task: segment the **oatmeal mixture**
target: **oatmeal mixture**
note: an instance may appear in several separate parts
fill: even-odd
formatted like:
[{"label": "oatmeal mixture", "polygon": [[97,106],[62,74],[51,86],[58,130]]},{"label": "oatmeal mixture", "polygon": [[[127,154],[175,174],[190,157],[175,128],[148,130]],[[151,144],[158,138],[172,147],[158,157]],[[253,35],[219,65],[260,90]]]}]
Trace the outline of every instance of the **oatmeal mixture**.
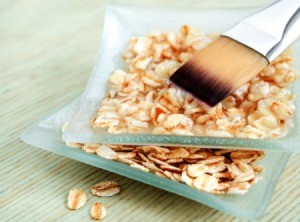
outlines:
[{"label": "oatmeal mixture", "polygon": [[[257,164],[258,161],[264,157],[264,151],[223,149],[211,149],[191,148],[173,147],[121,145],[82,144],[66,142],[67,145],[74,148],[80,148],[85,152],[97,155],[107,159],[126,164],[132,167],[146,172],[150,172],[162,177],[186,184],[200,190],[211,193],[218,194],[245,194],[253,184],[263,178],[259,176],[264,170],[263,166]],[[115,182],[107,182],[95,185],[92,189],[92,193],[97,196],[110,196],[120,192],[120,186]]]},{"label": "oatmeal mixture", "polygon": [[250,138],[277,138],[283,136],[292,125],[292,117],[295,109],[294,102],[294,94],[287,88],[298,76],[291,66],[292,60],[291,56],[286,53],[282,54],[255,77],[213,108],[208,107],[182,90],[171,85],[168,79],[181,65],[192,57],[194,53],[210,43],[217,35],[206,35],[202,32],[187,26],[182,26],[179,32],[153,32],[145,36],[131,38],[123,55],[123,59],[127,70],[115,70],[110,77],[110,84],[111,88],[106,98],[101,102],[100,107],[91,123],[92,128],[103,128],[110,133],[139,132],[144,132],[156,134],[167,134]]}]

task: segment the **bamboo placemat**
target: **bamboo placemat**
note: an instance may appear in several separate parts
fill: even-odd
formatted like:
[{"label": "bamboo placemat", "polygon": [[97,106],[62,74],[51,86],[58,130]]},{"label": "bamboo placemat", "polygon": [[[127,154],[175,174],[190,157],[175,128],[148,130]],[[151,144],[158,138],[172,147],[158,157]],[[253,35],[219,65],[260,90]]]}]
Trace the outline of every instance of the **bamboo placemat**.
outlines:
[{"label": "bamboo placemat", "polygon": [[[114,197],[101,199],[108,211],[104,221],[240,221],[240,220],[190,200],[103,170],[35,148],[25,144],[19,138],[20,132],[31,123],[70,101],[83,90],[90,74],[98,50],[104,11],[107,1],[54,0],[50,1],[32,0],[14,1],[2,0],[0,4],[0,96],[1,100],[0,113],[0,139],[1,145],[0,168],[0,221],[90,221],[89,210],[90,206],[97,198],[87,195],[91,199],[86,206],[75,213],[66,208],[66,199],[69,190],[74,187],[81,188],[88,191],[93,184],[101,180],[112,179],[120,182],[122,189],[121,194]],[[261,221],[300,221],[300,170],[300,154],[295,154],[289,162],[277,186],[270,205]],[[202,6],[244,6],[246,1],[228,0],[225,5],[220,1],[193,1],[187,2],[183,0],[173,1],[157,1],[143,0],[143,4],[175,5],[179,6],[197,3]],[[269,2],[256,0],[246,3],[253,5]]]}]

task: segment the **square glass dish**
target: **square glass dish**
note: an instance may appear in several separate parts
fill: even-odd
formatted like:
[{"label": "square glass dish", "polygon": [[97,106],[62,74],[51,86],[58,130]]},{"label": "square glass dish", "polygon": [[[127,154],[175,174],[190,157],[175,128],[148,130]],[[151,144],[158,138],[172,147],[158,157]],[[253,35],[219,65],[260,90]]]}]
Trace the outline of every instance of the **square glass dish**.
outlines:
[{"label": "square glass dish", "polygon": [[[225,9],[178,9],[166,8],[146,7],[111,4],[106,11],[102,42],[97,60],[85,91],[81,100],[80,107],[70,122],[63,135],[63,139],[67,141],[97,143],[120,144],[139,144],[191,146],[212,147],[242,148],[287,151],[300,151],[300,116],[297,109],[294,118],[294,127],[290,129],[287,135],[278,139],[248,139],[236,138],[193,136],[162,135],[146,134],[112,134],[101,129],[94,130],[90,127],[90,123],[99,107],[100,102],[107,93],[107,85],[110,74],[115,70],[123,67],[121,59],[121,55],[130,37],[144,35],[154,30],[178,30],[182,24],[187,24],[192,27],[201,28],[205,33],[222,32],[229,28],[243,18],[257,10],[253,8]],[[297,80],[292,86],[292,90],[296,95],[295,106],[300,107],[300,84]],[[295,63],[296,68],[300,69],[300,42],[294,44],[295,58]]]},{"label": "square glass dish", "polygon": [[264,166],[265,170],[261,175],[263,180],[254,185],[246,194],[242,195],[216,195],[200,191],[185,184],[166,179],[151,173],[145,172],[117,162],[103,158],[99,156],[87,153],[79,149],[68,147],[61,140],[61,128],[64,123],[70,121],[73,115],[77,112],[80,107],[80,101],[82,97],[78,97],[76,100],[25,129],[21,135],[21,139],[25,142],[33,146],[97,167],[128,177],[133,179],[185,197],[232,215],[246,219],[254,219],[262,216],[267,207],[279,178],[291,154],[286,152],[265,151],[265,157],[258,163]]}]

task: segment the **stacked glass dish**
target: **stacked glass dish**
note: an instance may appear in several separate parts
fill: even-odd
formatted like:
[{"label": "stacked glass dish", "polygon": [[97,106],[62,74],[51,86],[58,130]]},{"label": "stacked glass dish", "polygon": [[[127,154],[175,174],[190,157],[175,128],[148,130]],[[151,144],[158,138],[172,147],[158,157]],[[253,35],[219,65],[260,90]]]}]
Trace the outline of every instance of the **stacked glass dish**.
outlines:
[{"label": "stacked glass dish", "polygon": [[[181,25],[188,24],[192,27],[200,27],[205,33],[222,32],[229,28],[241,19],[255,11],[255,9],[178,9],[132,6],[118,4],[111,4],[106,11],[103,36],[98,58],[84,93],[69,104],[32,125],[22,133],[21,137],[26,143],[106,170],[137,180],[191,199],[230,214],[247,219],[254,219],[260,217],[264,212],[269,202],[278,180],[292,152],[299,151],[300,119],[296,109],[293,121],[294,127],[290,129],[286,136],[276,139],[250,139],[219,137],[171,135],[160,135],[142,132],[113,134],[106,131],[92,128],[90,123],[98,109],[101,101],[107,93],[107,83],[112,72],[122,67],[121,54],[130,38],[134,36],[142,36],[154,30],[178,30]],[[244,195],[229,194],[219,195],[208,193],[194,188],[185,184],[158,176],[103,157],[91,154],[78,149],[72,149],[60,141],[62,140],[76,143],[140,145],[149,146],[155,145],[160,146],[184,147],[215,148],[229,149],[264,150],[266,155],[259,163],[264,166],[264,171],[261,175],[264,179],[256,184]],[[298,108],[300,101],[299,91],[300,85],[297,81],[291,88],[296,97],[295,104]],[[299,42],[294,44],[295,52],[295,58],[299,57],[300,47]],[[66,121],[68,125],[63,134],[61,130]],[[295,60],[294,65],[300,69],[300,61]]]}]

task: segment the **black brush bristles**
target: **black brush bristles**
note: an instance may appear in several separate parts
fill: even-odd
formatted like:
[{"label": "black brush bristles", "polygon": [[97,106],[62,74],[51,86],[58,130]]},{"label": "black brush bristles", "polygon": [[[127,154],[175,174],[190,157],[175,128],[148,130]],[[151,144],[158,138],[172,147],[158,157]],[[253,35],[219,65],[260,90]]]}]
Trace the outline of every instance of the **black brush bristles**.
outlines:
[{"label": "black brush bristles", "polygon": [[176,85],[182,88],[210,106],[214,106],[225,98],[252,78],[268,64],[268,60],[260,54],[252,49],[230,38],[221,36],[213,42],[195,54],[192,59],[180,67],[169,79]]},{"label": "black brush bristles", "polygon": [[209,74],[209,70],[205,70],[194,66],[194,65],[187,62],[176,71],[170,78],[173,83],[191,94],[207,104],[212,107],[227,97],[231,92],[231,86],[223,82],[219,81],[213,76]]}]

